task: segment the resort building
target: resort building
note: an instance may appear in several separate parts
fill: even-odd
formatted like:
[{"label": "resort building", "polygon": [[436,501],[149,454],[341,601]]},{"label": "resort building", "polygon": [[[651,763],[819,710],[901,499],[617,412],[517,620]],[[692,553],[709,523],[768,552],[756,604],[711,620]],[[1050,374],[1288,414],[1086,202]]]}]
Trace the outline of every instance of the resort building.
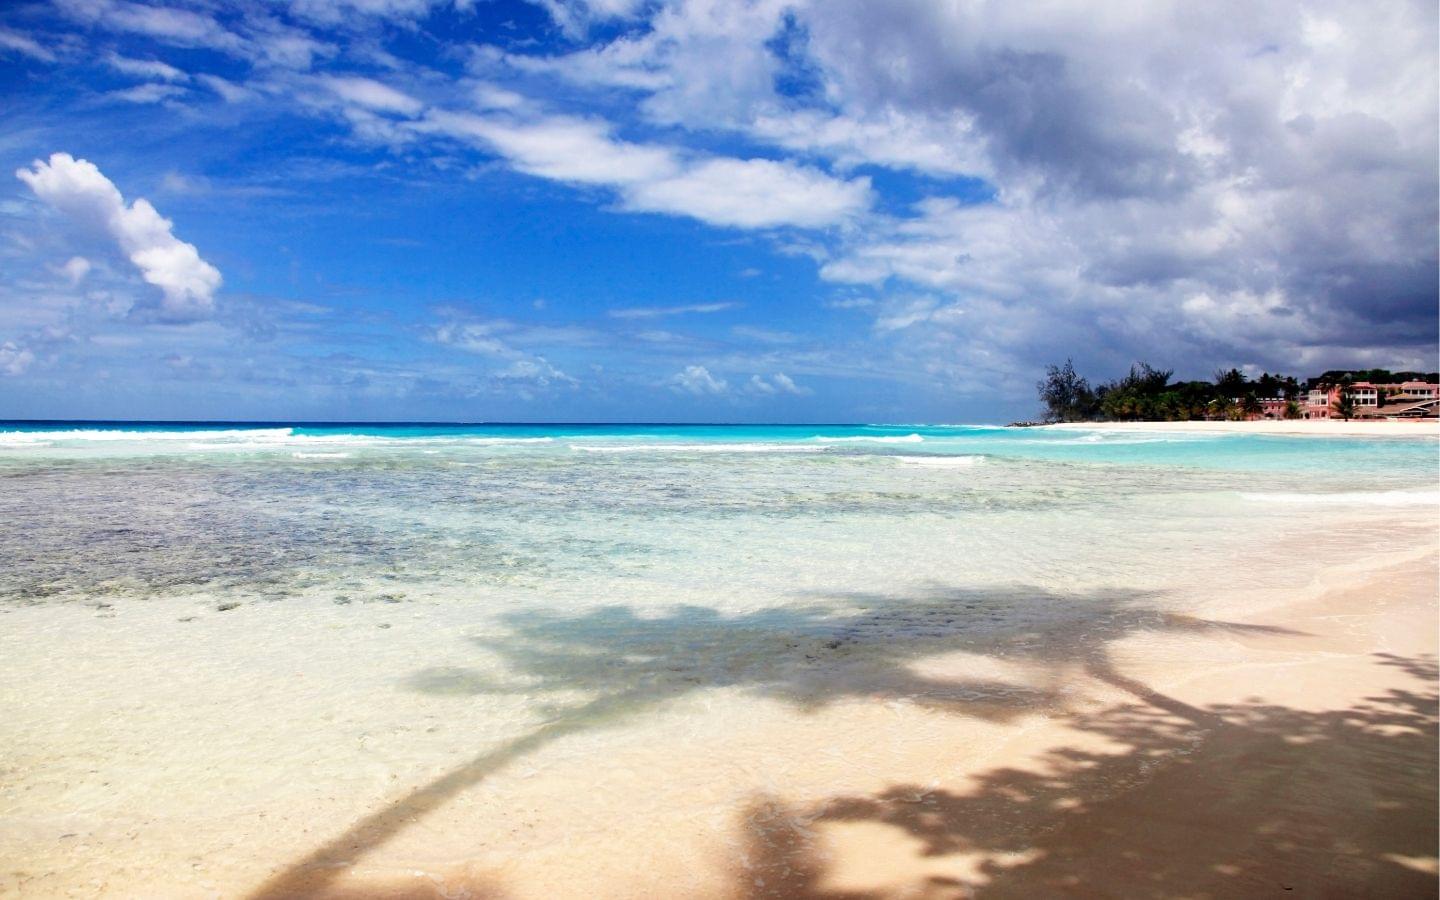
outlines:
[{"label": "resort building", "polygon": [[1399,384],[1379,384],[1368,382],[1355,382],[1349,385],[1320,383],[1312,386],[1303,396],[1301,415],[1304,419],[1326,419],[1339,417],[1336,411],[1342,393],[1348,392],[1353,398],[1353,418],[1435,418],[1440,407],[1440,384],[1418,381],[1407,381]]}]

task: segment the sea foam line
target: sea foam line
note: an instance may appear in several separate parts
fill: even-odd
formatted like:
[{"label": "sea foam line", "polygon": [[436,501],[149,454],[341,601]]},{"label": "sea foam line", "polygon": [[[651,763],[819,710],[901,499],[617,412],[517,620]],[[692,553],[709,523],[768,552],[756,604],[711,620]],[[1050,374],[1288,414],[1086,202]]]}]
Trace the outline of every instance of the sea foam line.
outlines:
[{"label": "sea foam line", "polygon": [[238,439],[251,440],[273,440],[293,437],[293,428],[272,429],[256,429],[165,431],[149,431],[90,429],[81,429],[23,432],[0,432],[0,443],[19,446],[60,441],[84,441],[105,442],[128,441],[163,441],[194,440],[198,438],[228,440]]},{"label": "sea foam line", "polygon": [[903,465],[927,468],[966,468],[981,464],[985,461],[985,457],[977,455],[955,456],[897,456],[886,457],[898,461]]},{"label": "sea foam line", "polygon": [[576,451],[598,454],[657,453],[689,453],[704,454],[727,453],[812,453],[823,452],[826,448],[810,445],[771,443],[738,442],[726,444],[699,444],[677,443],[655,444],[636,444],[609,446],[573,444],[572,448]]},{"label": "sea foam line", "polygon": [[871,442],[878,443],[920,443],[924,441],[923,437],[917,433],[904,436],[816,436],[812,439],[817,442],[824,443]]}]

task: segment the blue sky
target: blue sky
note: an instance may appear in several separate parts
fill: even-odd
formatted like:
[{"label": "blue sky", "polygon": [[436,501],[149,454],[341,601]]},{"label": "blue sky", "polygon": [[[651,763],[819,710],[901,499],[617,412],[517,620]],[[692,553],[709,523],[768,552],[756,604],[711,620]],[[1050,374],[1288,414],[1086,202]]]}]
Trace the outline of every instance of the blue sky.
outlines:
[{"label": "blue sky", "polygon": [[998,421],[1034,413],[1034,383],[1046,363],[1070,356],[1093,376],[1113,376],[1139,358],[1200,378],[1220,366],[1303,374],[1348,365],[1434,368],[1436,349],[1436,11],[1433,3],[1395,3],[1377,11],[1329,2],[1108,7],[1048,3],[1043,16],[998,3],[731,2],[344,0],[255,0],[235,3],[65,0],[5,5],[0,23],[0,417],[606,421]]}]

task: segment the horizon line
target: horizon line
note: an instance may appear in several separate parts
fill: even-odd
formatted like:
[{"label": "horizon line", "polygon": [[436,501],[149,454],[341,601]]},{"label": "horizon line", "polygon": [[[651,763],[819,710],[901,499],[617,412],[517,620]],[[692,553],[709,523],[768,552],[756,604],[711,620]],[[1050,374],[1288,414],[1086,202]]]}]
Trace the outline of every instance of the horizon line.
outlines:
[{"label": "horizon line", "polygon": [[920,422],[897,423],[804,421],[792,422],[680,421],[463,421],[437,420],[326,420],[174,419],[46,419],[0,418],[0,425],[187,425],[300,427],[373,426],[487,427],[506,426],[622,426],[745,427],[948,427],[971,425],[992,425],[997,423],[979,421],[966,423]]}]

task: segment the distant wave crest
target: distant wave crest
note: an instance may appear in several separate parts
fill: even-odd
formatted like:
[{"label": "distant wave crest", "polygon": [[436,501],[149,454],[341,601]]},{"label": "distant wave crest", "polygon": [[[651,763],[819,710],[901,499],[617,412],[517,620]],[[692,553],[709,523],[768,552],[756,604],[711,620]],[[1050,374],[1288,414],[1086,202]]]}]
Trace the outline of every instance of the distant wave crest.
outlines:
[{"label": "distant wave crest", "polygon": [[779,443],[738,442],[709,444],[689,443],[671,443],[598,445],[576,444],[571,446],[577,451],[599,454],[652,453],[809,453],[821,452],[826,448],[809,445]]},{"label": "distant wave crest", "polygon": [[888,443],[920,443],[925,440],[918,432],[903,436],[839,436],[835,437],[823,436],[815,436],[812,440],[822,443],[838,443],[861,442]]},{"label": "distant wave crest", "polygon": [[967,455],[963,456],[893,456],[887,457],[898,461],[903,465],[926,468],[968,468],[985,462],[985,457],[977,455]]}]

